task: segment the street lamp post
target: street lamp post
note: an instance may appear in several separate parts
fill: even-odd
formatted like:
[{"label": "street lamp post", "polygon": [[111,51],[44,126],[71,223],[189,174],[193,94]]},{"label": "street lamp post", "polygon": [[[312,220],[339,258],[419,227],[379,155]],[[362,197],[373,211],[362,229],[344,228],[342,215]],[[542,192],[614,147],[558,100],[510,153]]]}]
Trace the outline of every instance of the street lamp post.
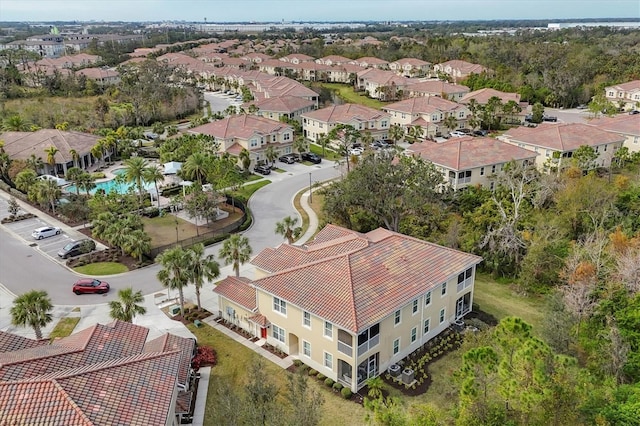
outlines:
[{"label": "street lamp post", "polygon": [[309,202],[312,203],[312,174],[310,171],[309,176]]}]

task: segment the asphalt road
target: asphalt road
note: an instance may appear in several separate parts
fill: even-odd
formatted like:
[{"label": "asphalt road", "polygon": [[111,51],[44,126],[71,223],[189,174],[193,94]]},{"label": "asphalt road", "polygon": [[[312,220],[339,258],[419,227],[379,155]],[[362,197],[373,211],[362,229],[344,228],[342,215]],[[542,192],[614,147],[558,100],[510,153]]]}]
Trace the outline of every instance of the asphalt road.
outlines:
[{"label": "asphalt road", "polygon": [[[60,264],[55,255],[47,246],[60,246],[63,236],[59,236],[40,247],[18,233],[0,226],[0,281],[8,290],[17,295],[33,289],[46,290],[51,298],[54,305],[90,305],[104,303],[117,298],[117,290],[129,286],[146,294],[151,294],[163,288],[156,277],[160,267],[155,265],[118,275],[102,278],[111,284],[112,289],[108,294],[75,296],[71,291],[71,284],[81,276]],[[273,182],[258,190],[251,198],[249,204],[254,217],[254,224],[244,234],[248,239],[255,255],[267,247],[274,247],[283,242],[283,237],[274,233],[276,223],[287,215],[298,215],[293,205],[293,198],[301,189],[309,187],[309,173],[314,184],[338,177],[341,172],[330,162],[324,161],[320,166],[309,166],[301,164],[287,165],[278,164],[288,172],[282,173],[274,172],[266,177]],[[222,243],[207,247],[206,253],[217,256]],[[222,276],[232,273],[229,266],[222,269]],[[40,215],[45,221],[47,217]]]}]

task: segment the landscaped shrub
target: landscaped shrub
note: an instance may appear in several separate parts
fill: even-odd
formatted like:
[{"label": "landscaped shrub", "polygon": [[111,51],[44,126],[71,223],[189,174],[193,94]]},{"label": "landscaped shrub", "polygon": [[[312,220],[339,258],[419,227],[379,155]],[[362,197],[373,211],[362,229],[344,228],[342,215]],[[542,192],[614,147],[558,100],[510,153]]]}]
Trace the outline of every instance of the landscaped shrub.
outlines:
[{"label": "landscaped shrub", "polygon": [[332,387],[333,387],[333,389],[337,391],[341,391],[343,387],[344,386],[340,383],[336,382],[337,383],[334,383]]},{"label": "landscaped shrub", "polygon": [[303,364],[301,360],[296,359],[296,360],[293,361],[294,366],[299,367]]},{"label": "landscaped shrub", "polygon": [[349,388],[345,387],[341,389],[341,394],[344,399],[350,399],[352,396],[352,392]]},{"label": "landscaped shrub", "polygon": [[325,385],[328,387],[332,387],[335,382],[330,378],[326,378],[324,381]]},{"label": "landscaped shrub", "polygon": [[215,350],[212,348],[204,346],[199,346],[197,349],[197,353],[192,362],[192,367],[197,370],[202,366],[214,366],[217,362],[217,358]]},{"label": "landscaped shrub", "polygon": [[90,174],[93,179],[102,179],[106,178],[106,177],[105,173],[101,172],[94,172]]},{"label": "landscaped shrub", "polygon": [[318,374],[317,375],[317,379],[321,381],[325,380],[326,376],[324,374],[320,373]]},{"label": "landscaped shrub", "polygon": [[318,374],[317,370],[313,369],[310,369],[308,373],[310,377],[311,376],[314,376]]}]

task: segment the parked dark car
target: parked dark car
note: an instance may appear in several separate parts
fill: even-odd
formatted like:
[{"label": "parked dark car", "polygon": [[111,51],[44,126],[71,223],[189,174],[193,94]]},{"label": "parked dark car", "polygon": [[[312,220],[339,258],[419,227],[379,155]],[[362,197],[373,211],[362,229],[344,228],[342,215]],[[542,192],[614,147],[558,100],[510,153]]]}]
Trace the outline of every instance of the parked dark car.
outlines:
[{"label": "parked dark car", "polygon": [[103,294],[108,292],[111,286],[106,282],[95,279],[89,278],[85,278],[77,281],[73,285],[73,291],[76,295],[85,294]]},{"label": "parked dark car", "polygon": [[254,167],[254,171],[263,175],[267,175],[271,173],[271,170],[269,166],[265,165],[257,165]]},{"label": "parked dark car", "polygon": [[301,154],[302,160],[311,162],[315,164],[319,164],[322,160],[321,157],[314,153],[308,152],[306,152]]},{"label": "parked dark car", "polygon": [[640,111],[638,110],[631,110],[629,113],[629,115],[633,115],[640,114]]},{"label": "parked dark car", "polygon": [[294,164],[296,161],[297,156],[294,154],[286,154],[280,157],[279,156],[279,161],[283,162],[287,164]]},{"label": "parked dark car", "polygon": [[84,240],[73,241],[64,246],[58,253],[58,256],[64,259],[88,253],[95,250],[96,246],[95,241],[88,239],[82,239]]},{"label": "parked dark car", "polygon": [[543,121],[550,122],[557,122],[558,118],[554,116],[550,116],[544,115],[543,117]]},{"label": "parked dark car", "polygon": [[473,134],[477,136],[483,136],[483,137],[488,135],[488,131],[486,130],[480,129],[473,132]]}]

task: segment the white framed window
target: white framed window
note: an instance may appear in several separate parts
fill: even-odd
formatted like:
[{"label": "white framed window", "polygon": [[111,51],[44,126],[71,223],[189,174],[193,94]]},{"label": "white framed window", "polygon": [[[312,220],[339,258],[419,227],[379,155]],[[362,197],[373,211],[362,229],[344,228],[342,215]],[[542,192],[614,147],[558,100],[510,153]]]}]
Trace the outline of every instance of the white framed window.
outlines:
[{"label": "white framed window", "polygon": [[311,328],[311,315],[309,312],[305,311],[303,311],[303,326],[310,328]]},{"label": "white framed window", "polygon": [[400,338],[398,338],[393,341],[393,353],[394,355],[398,353],[399,352],[400,344]]},{"label": "white framed window", "polygon": [[481,167],[480,170],[480,176],[484,176],[485,172],[485,171],[484,167]]},{"label": "white framed window", "polygon": [[417,327],[413,327],[411,331],[411,343],[414,343],[416,341],[417,337]]},{"label": "white framed window", "polygon": [[273,299],[273,310],[282,314],[286,316],[287,312],[286,301],[274,296]]},{"label": "white framed window", "polygon": [[491,173],[494,174],[496,171],[496,165],[492,165]]},{"label": "white framed window", "polygon": [[424,320],[423,329],[423,334],[425,334],[429,333],[430,329],[430,318],[428,318]]},{"label": "white framed window", "polygon": [[303,341],[303,355],[310,358],[311,356],[311,345],[309,342],[305,341]]},{"label": "white framed window", "polygon": [[284,141],[288,141],[291,140],[291,134],[289,133],[284,133],[283,138]]},{"label": "white framed window", "polygon": [[333,338],[333,327],[331,323],[327,321],[325,321],[324,326],[324,336],[328,338]]},{"label": "white framed window", "polygon": [[445,281],[441,286],[441,296],[445,296],[447,292],[447,284]]},{"label": "white framed window", "polygon": [[283,343],[285,342],[285,330],[273,324],[272,325],[272,336],[277,340]]},{"label": "white framed window", "polygon": [[324,352],[324,366],[332,370],[333,368],[333,358],[332,354],[328,353],[329,352]]},{"label": "white framed window", "polygon": [[418,311],[418,299],[417,299],[412,302],[412,314],[415,315]]},{"label": "white framed window", "polygon": [[394,325],[396,326],[401,323],[401,310],[396,310],[394,314]]},{"label": "white framed window", "polygon": [[445,308],[443,308],[440,310],[439,319],[439,323],[442,324],[444,322],[445,318]]},{"label": "white framed window", "polygon": [[431,291],[428,291],[425,295],[425,306],[429,306],[431,303]]}]

